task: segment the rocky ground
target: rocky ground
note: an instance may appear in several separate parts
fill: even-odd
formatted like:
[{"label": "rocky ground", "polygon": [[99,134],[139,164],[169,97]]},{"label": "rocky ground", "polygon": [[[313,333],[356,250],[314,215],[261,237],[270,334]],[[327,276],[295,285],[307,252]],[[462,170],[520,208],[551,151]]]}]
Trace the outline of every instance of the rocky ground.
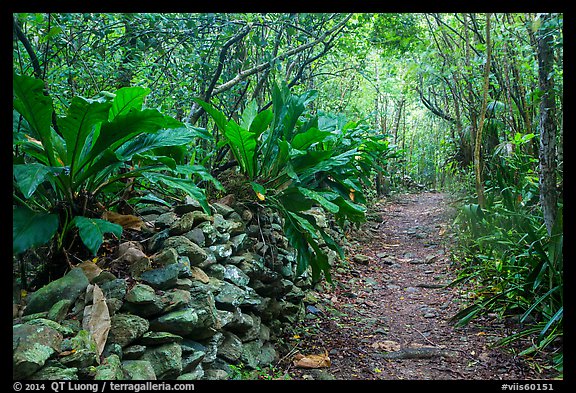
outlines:
[{"label": "rocky ground", "polygon": [[[425,193],[400,195],[375,204],[369,214],[369,221],[359,229],[348,231],[348,261],[333,271],[334,286],[309,294],[306,319],[294,331],[291,337],[286,337],[286,351],[278,367],[293,379],[318,380],[336,379],[341,380],[517,380],[554,378],[552,373],[533,367],[535,363],[514,357],[512,351],[495,348],[492,344],[511,333],[514,327],[492,317],[481,317],[464,327],[457,328],[448,321],[466,304],[466,290],[461,287],[444,287],[457,277],[456,264],[450,257],[449,247],[455,239],[449,230],[455,213],[447,194]],[[294,354],[315,355],[329,367],[303,368],[295,366]]]},{"label": "rocky ground", "polygon": [[450,227],[455,214],[448,195],[428,192],[393,196],[374,204],[368,212],[368,222],[358,228],[349,228],[345,238],[347,259],[332,267],[333,286],[324,282],[311,290],[310,283],[293,275],[294,250],[288,247],[278,214],[263,214],[257,218],[232,200],[212,204],[212,215],[204,214],[193,200],[170,209],[147,208],[139,212],[141,223],[152,223],[148,231],[143,229],[123,240],[104,243],[101,256],[76,264],[65,276],[31,292],[21,299],[13,299],[13,379],[219,380],[224,379],[361,380],[500,380],[553,379],[553,373],[536,367],[541,361],[514,357],[513,352],[495,348],[494,343],[510,334],[516,326],[492,316],[481,317],[464,327],[457,328],[448,320],[467,304],[467,288],[446,285],[457,277],[457,263],[451,259],[450,246],[455,239]]}]

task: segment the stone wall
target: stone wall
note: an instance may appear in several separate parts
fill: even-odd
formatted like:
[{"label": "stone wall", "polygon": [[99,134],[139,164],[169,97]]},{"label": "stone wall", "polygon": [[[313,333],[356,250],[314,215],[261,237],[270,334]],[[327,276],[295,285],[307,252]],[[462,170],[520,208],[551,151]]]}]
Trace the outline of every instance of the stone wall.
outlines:
[{"label": "stone wall", "polygon": [[227,198],[223,202],[211,204],[212,214],[204,213],[197,202],[191,199],[173,208],[150,206],[140,210],[139,215],[151,225],[142,229],[142,240],[121,243],[113,257],[103,258],[96,264],[92,261],[83,262],[63,276],[28,296],[26,307],[13,319],[13,378],[18,379],[181,379],[226,379],[231,377],[231,364],[250,368],[265,367],[279,360],[275,341],[287,326],[293,325],[304,313],[303,297],[310,281],[294,277],[296,253],[289,246],[277,214],[262,212],[258,216]]}]

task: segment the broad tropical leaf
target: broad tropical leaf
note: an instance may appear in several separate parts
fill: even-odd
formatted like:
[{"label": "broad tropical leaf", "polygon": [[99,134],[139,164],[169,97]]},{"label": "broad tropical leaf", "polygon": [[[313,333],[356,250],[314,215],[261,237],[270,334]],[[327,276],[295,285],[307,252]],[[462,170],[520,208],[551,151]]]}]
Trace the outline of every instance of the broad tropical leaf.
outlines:
[{"label": "broad tropical leaf", "polygon": [[254,178],[256,173],[255,156],[257,142],[256,139],[255,134],[239,126],[235,121],[231,120],[226,127],[224,134],[227,139],[236,159],[250,179]]},{"label": "broad tropical leaf", "polygon": [[121,161],[125,161],[130,160],[134,154],[139,154],[160,147],[175,146],[186,145],[197,138],[198,134],[195,132],[186,128],[180,128],[176,129],[166,129],[150,134],[146,133],[138,136],[137,137],[121,146],[116,152]]},{"label": "broad tropical leaf", "polygon": [[309,128],[306,132],[300,133],[295,135],[290,145],[295,149],[302,150],[309,148],[312,144],[320,142],[324,140],[327,136],[332,134],[328,131],[322,131],[317,128]]},{"label": "broad tropical leaf", "polygon": [[86,141],[90,134],[94,130],[94,126],[106,120],[110,108],[110,104],[87,100],[78,96],[73,98],[66,117],[62,118],[59,122],[59,127],[66,143],[67,153],[66,164],[70,165],[71,171],[70,175],[73,179],[79,168],[78,165],[81,159],[80,155],[84,149]]},{"label": "broad tropical leaf", "polygon": [[44,94],[44,82],[35,78],[16,74],[14,71],[13,78],[13,89],[15,94],[14,107],[26,120],[30,126],[37,134],[32,136],[40,139],[48,159],[48,164],[52,165],[56,165],[51,138],[51,123],[53,110],[51,97]]},{"label": "broad tropical leaf", "polygon": [[26,199],[30,198],[34,193],[37,187],[45,181],[50,176],[63,171],[65,167],[51,167],[38,163],[32,163],[28,164],[19,164],[13,166],[13,173],[16,180],[16,183]]},{"label": "broad tropical leaf", "polygon": [[113,150],[117,149],[124,143],[142,133],[152,133],[165,128],[177,128],[182,127],[182,123],[153,109],[147,109],[140,111],[133,108],[127,113],[116,116],[112,122],[104,122],[101,127],[98,138],[90,151],[90,155],[83,161],[83,165],[96,159],[100,153],[109,148]]},{"label": "broad tropical leaf", "polygon": [[97,254],[98,250],[103,242],[105,233],[112,233],[118,237],[120,237],[122,233],[122,226],[101,219],[89,218],[81,216],[76,216],[71,223],[78,228],[80,238],[93,255]]},{"label": "broad tropical leaf", "polygon": [[150,93],[150,89],[137,86],[131,87],[124,87],[116,91],[109,114],[108,119],[110,122],[119,115],[126,114],[133,108],[141,110],[145,97]]},{"label": "broad tropical leaf", "polygon": [[51,214],[35,212],[25,207],[15,207],[13,210],[13,254],[17,255],[31,248],[45,244],[51,240],[58,228],[59,220],[57,214]]}]

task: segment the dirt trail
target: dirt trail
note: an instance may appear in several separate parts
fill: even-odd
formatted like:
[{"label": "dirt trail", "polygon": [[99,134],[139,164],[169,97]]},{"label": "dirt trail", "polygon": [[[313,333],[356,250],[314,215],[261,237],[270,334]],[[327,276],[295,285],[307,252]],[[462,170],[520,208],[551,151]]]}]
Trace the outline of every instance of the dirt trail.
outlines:
[{"label": "dirt trail", "polygon": [[462,290],[443,286],[457,277],[447,247],[451,242],[448,228],[455,215],[448,195],[440,193],[402,194],[378,203],[369,212],[369,221],[360,228],[349,232],[349,266],[333,269],[333,280],[337,283],[335,288],[313,293],[305,321],[299,328],[301,333],[287,339],[292,348],[292,353],[299,352],[304,355],[328,353],[331,367],[315,369],[300,369],[289,365],[290,356],[285,356],[284,364],[293,379],[386,380],[515,380],[543,378],[528,366],[501,349],[494,349],[489,345],[506,335],[506,326],[495,319],[481,318],[462,328],[456,328],[447,321],[464,305]]}]

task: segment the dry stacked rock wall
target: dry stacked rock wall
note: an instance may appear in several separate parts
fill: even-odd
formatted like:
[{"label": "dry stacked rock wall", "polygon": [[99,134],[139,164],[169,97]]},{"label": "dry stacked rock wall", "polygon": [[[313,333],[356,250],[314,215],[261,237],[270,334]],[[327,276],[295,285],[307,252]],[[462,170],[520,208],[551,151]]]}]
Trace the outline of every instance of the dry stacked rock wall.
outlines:
[{"label": "dry stacked rock wall", "polygon": [[90,261],[80,264],[61,278],[30,294],[22,314],[15,317],[13,327],[13,378],[19,379],[228,379],[231,374],[231,364],[252,368],[265,367],[277,361],[278,355],[274,342],[284,329],[304,315],[303,297],[310,281],[294,277],[296,252],[290,248],[282,230],[281,219],[276,213],[264,212],[255,217],[253,213],[231,202],[211,204],[212,214],[205,214],[196,201],[188,199],[185,203],[172,208],[151,206],[138,211],[142,218],[153,225],[141,241],[131,241],[120,244],[114,257],[95,264]]}]

